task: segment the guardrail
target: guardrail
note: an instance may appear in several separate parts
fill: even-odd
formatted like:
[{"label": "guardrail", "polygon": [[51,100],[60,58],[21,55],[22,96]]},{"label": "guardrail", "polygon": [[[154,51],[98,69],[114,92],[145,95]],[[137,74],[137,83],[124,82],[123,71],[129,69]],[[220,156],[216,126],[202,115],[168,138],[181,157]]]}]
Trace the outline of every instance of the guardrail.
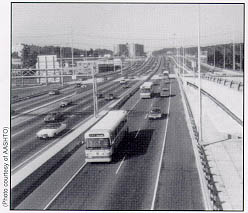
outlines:
[{"label": "guardrail", "polygon": [[[201,89],[201,93],[208,97],[209,98],[224,111],[231,117],[240,125],[243,126],[243,121],[240,119],[223,104],[220,102],[215,98],[207,92],[205,90]],[[194,87],[196,90],[198,87],[198,86],[192,83],[188,82],[187,81],[187,85]]]},{"label": "guardrail", "polygon": [[[66,135],[61,139],[59,139],[40,153],[35,156],[27,163],[23,165],[11,174],[11,209],[13,209],[23,197],[27,194],[44,180],[48,174],[50,174],[55,170],[59,163],[64,160],[72,153],[78,148],[82,145],[83,137],[83,133],[93,126],[97,121],[101,119],[106,115],[109,110],[114,109],[119,109],[139,88],[142,83],[146,80],[152,78],[150,77],[155,73],[151,73],[148,78],[142,81],[137,83],[134,87],[126,91],[123,95],[118,101],[113,103],[111,102],[100,111],[98,119],[91,116],[79,124],[73,131]],[[158,69],[161,63],[161,59],[159,64],[158,63],[154,72]]]},{"label": "guardrail", "polygon": [[235,88],[239,91],[243,91],[244,86],[243,82],[242,82],[231,80],[224,79],[224,75],[223,78],[219,76],[217,77],[218,76],[206,75],[202,75],[203,78],[217,83],[222,84],[225,86],[229,86],[227,87],[232,88],[236,89]]},{"label": "guardrail", "polygon": [[[207,156],[203,145],[200,144],[199,138],[199,134],[197,126],[195,122],[195,120],[186,94],[184,90],[182,88],[182,93],[185,101],[188,114],[193,133],[194,138],[192,139],[195,141],[197,149],[196,151],[199,154],[195,157],[199,159],[200,163],[199,167],[201,167],[199,172],[200,177],[203,182],[204,192],[207,193],[206,196],[206,204],[207,210],[223,210],[222,205],[220,199],[218,195],[218,191],[214,181],[210,166],[208,162]],[[180,78],[179,78],[181,83],[182,83],[182,79]],[[212,209],[209,208],[211,207]]]},{"label": "guardrail", "polygon": [[207,188],[209,195],[208,195],[210,200],[207,202],[213,202],[211,203],[213,210],[223,210],[220,199],[218,195],[218,191],[214,181],[212,172],[211,171],[210,166],[208,162],[207,156],[204,148],[199,142],[199,135],[198,131],[194,118],[189,102],[187,96],[184,91],[183,91],[185,99],[186,105],[189,115],[191,125],[193,130],[194,138],[196,140],[197,144],[198,153],[199,155],[203,173],[204,174],[205,182],[206,186],[207,184]]}]

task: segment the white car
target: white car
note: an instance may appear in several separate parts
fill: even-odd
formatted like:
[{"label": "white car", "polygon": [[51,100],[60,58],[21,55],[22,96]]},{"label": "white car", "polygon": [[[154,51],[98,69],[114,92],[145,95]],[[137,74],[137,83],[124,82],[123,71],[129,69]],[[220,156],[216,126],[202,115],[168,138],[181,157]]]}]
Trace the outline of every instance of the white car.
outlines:
[{"label": "white car", "polygon": [[149,113],[148,116],[149,119],[158,119],[162,118],[162,113],[160,108],[158,107],[153,107]]},{"label": "white car", "polygon": [[48,124],[42,129],[36,133],[36,136],[39,138],[44,138],[42,139],[50,138],[54,137],[64,130],[66,129],[67,125],[64,123],[50,123]]}]

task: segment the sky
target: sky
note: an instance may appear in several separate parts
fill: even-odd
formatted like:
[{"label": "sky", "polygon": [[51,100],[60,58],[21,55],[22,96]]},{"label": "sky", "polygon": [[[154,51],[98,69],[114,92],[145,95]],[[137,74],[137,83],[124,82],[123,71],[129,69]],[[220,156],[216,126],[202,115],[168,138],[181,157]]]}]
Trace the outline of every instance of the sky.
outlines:
[{"label": "sky", "polygon": [[201,45],[210,45],[231,42],[241,42],[243,37],[243,4],[202,4],[199,6],[195,4],[113,4],[66,3],[12,3],[12,37],[13,45],[20,43],[24,43],[42,45],[72,46],[76,48],[102,48],[113,49],[114,44],[125,43],[137,43],[144,44],[146,52],[166,47],[185,46],[192,46],[197,45],[198,25],[198,20],[200,23],[200,39]]}]

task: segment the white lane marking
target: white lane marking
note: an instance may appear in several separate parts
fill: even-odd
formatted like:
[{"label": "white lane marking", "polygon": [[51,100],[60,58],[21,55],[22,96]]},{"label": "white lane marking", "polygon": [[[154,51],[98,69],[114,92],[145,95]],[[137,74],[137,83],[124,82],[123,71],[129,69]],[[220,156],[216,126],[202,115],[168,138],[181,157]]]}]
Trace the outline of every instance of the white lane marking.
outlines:
[{"label": "white lane marking", "polygon": [[170,85],[170,92],[169,101],[167,115],[166,125],[165,129],[165,133],[163,141],[163,145],[161,153],[159,165],[159,169],[157,175],[155,187],[153,197],[152,203],[151,210],[154,210],[155,203],[156,197],[158,186],[160,174],[162,163],[163,156],[165,145],[165,144],[167,133],[168,124],[169,118],[170,105],[171,95],[171,83]]},{"label": "white lane marking", "polygon": [[61,193],[69,184],[82,169],[86,166],[87,162],[85,162],[77,171],[65,184],[56,194],[52,199],[53,200],[50,200],[48,204],[45,206],[43,210],[46,210],[52,203]]},{"label": "white lane marking", "polygon": [[135,138],[136,138],[140,131],[140,128],[139,128],[135,136]]},{"label": "white lane marking", "polygon": [[117,170],[116,169],[116,174],[118,174],[119,170],[124,162],[125,161],[125,157],[127,156],[124,156]]},{"label": "white lane marking", "polygon": [[148,118],[148,114],[146,114],[145,119],[147,119]]},{"label": "white lane marking", "polygon": [[24,129],[14,134],[11,134],[11,137],[14,137],[25,131]]}]

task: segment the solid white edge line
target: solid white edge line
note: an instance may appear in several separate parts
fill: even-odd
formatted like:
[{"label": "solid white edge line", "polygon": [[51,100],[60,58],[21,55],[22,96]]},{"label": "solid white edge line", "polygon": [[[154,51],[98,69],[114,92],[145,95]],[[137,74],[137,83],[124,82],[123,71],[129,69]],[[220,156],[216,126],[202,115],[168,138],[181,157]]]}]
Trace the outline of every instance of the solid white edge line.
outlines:
[{"label": "solid white edge line", "polygon": [[163,156],[165,145],[166,138],[167,134],[168,123],[169,119],[170,103],[171,97],[171,83],[170,86],[170,92],[169,101],[167,115],[166,125],[165,129],[165,133],[163,141],[163,145],[160,158],[159,167],[157,175],[155,187],[154,192],[152,203],[151,210],[154,210],[155,203],[156,197],[158,186],[160,174],[162,163]]},{"label": "solid white edge line", "polygon": [[118,174],[119,170],[124,162],[125,160],[126,155],[125,155],[122,160],[117,170],[116,169],[116,174]]},{"label": "solid white edge line", "polygon": [[77,171],[65,184],[57,193],[52,199],[53,200],[50,200],[48,204],[42,209],[45,210],[52,204],[52,203],[62,192],[69,184],[82,169],[86,166],[87,162],[85,162]]}]

